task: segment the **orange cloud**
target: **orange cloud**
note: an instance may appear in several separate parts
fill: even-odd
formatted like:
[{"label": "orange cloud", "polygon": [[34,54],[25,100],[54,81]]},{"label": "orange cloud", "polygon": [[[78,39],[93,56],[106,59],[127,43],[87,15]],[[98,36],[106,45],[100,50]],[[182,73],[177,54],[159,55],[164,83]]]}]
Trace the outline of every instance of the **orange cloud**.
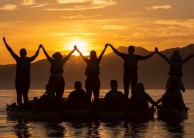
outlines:
[{"label": "orange cloud", "polygon": [[5,5],[1,7],[0,6],[0,10],[7,10],[8,11],[13,10],[17,10],[18,9],[17,5],[9,4],[7,4]]},{"label": "orange cloud", "polygon": [[146,7],[146,9],[150,11],[155,10],[163,9],[166,10],[171,9],[173,7],[170,5],[160,5],[156,6]]}]

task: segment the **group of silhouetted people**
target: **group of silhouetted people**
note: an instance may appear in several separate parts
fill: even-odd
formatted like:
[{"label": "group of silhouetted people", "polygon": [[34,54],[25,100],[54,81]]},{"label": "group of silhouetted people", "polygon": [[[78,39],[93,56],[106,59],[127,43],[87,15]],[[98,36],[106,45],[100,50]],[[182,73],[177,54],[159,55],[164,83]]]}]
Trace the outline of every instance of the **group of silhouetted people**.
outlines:
[{"label": "group of silhouetted people", "polygon": [[[63,67],[72,54],[76,51],[80,54],[81,58],[87,63],[85,74],[87,77],[85,81],[85,85],[86,93],[82,88],[82,82],[76,81],[74,86],[76,90],[69,94],[67,101],[68,104],[74,106],[72,105],[83,103],[91,103],[92,92],[94,96],[94,102],[98,103],[99,99],[100,87],[100,81],[99,77],[100,71],[100,62],[107,48],[107,47],[111,47],[115,54],[121,57],[124,61],[124,71],[123,78],[124,90],[124,94],[117,90],[118,85],[116,80],[111,80],[111,91],[107,93],[104,99],[104,103],[105,107],[110,108],[118,109],[127,103],[130,84],[131,86],[131,95],[130,104],[131,108],[136,109],[145,109],[149,107],[148,102],[156,106],[161,102],[164,107],[174,107],[176,106],[185,107],[183,100],[181,91],[185,92],[185,89],[181,79],[182,75],[182,66],[190,59],[194,56],[193,54],[182,60],[179,51],[175,50],[172,55],[170,59],[158,51],[158,48],[155,48],[155,51],[148,55],[144,56],[136,55],[134,54],[135,50],[134,46],[128,46],[128,53],[121,53],[110,44],[108,42],[98,58],[95,51],[90,51],[90,58],[85,58],[82,54],[75,45],[74,49],[64,58],[60,52],[55,53],[50,57],[41,43],[37,51],[33,57],[27,57],[27,52],[24,48],[20,50],[20,56],[14,53],[13,51],[7,43],[5,38],[3,37],[4,42],[6,47],[12,56],[16,61],[16,75],[15,84],[17,96],[17,102],[18,106],[22,106],[22,96],[24,100],[24,105],[28,106],[29,102],[28,95],[30,84],[30,70],[31,62],[35,60],[38,55],[41,47],[45,55],[51,66],[50,71],[50,77],[48,82],[46,86],[46,92],[43,97],[47,96],[47,101],[55,101],[59,106],[62,102],[62,98],[64,93],[65,81],[63,77],[64,72]],[[166,85],[166,91],[162,98],[155,102],[153,100],[145,91],[142,83],[138,83],[138,61],[148,59],[152,57],[156,52],[170,65],[169,78]]]}]

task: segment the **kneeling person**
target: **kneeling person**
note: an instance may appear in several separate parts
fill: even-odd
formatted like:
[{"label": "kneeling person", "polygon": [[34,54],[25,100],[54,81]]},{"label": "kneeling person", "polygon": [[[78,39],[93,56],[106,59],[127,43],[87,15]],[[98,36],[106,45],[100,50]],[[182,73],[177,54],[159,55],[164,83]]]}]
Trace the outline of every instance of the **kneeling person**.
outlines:
[{"label": "kneeling person", "polygon": [[82,108],[80,109],[85,109],[87,105],[87,98],[86,93],[82,88],[82,83],[80,81],[76,81],[74,84],[74,86],[75,90],[69,94],[67,101],[67,105],[69,109],[78,109]]},{"label": "kneeling person", "polygon": [[117,90],[118,86],[118,85],[116,80],[111,80],[110,85],[111,85],[111,89],[110,92],[107,93],[103,101],[104,101],[104,108],[107,110],[112,111],[116,111],[123,110],[126,103],[127,101],[127,97],[124,95],[125,94]]},{"label": "kneeling person", "polygon": [[182,94],[178,86],[178,84],[176,80],[171,81],[167,86],[167,89],[163,96],[157,101],[157,104],[161,103],[160,102],[162,103],[162,107],[165,108],[171,108],[180,109],[184,109],[188,108],[184,105],[186,104],[184,103]]},{"label": "kneeling person", "polygon": [[136,86],[135,92],[133,96],[132,94],[131,101],[131,109],[134,110],[145,110],[149,108],[149,106],[148,102],[149,102],[154,105],[156,105],[155,101],[145,92],[144,85],[142,83],[138,83]]}]

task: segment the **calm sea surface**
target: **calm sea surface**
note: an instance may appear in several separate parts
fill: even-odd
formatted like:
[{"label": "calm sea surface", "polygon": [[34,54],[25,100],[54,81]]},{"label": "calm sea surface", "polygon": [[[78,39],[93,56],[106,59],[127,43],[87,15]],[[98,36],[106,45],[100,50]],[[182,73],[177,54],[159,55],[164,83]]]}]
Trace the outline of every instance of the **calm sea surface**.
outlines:
[{"label": "calm sea surface", "polygon": [[[189,115],[188,119],[180,122],[174,123],[166,122],[158,120],[150,120],[146,122],[105,122],[101,121],[95,122],[63,122],[59,123],[47,122],[20,122],[8,120],[6,114],[5,109],[6,105],[12,103],[16,101],[16,94],[14,90],[0,90],[0,138],[7,138],[11,137],[12,138],[17,137],[21,138],[25,137],[42,137],[40,138],[49,137],[101,137],[110,138],[119,137],[117,138],[124,137],[130,137],[137,138],[135,137],[160,138],[166,137],[173,138],[171,137],[178,138],[194,138],[194,90],[187,90],[187,92],[183,94],[186,105],[190,108]],[[164,91],[162,90],[146,90],[154,100],[156,100],[161,97]],[[29,93],[29,97],[32,98],[35,96],[39,96],[43,94],[44,90],[31,90]],[[106,92],[104,89],[99,96],[104,97]],[[65,91],[64,97],[67,97],[69,95],[69,91]]]}]

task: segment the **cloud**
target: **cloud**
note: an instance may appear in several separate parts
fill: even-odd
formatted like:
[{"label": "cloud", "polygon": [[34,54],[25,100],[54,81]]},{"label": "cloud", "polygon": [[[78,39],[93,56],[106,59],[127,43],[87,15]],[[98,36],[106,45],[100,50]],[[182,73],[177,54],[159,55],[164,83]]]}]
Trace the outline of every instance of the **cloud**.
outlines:
[{"label": "cloud", "polygon": [[65,33],[55,33],[54,36],[72,36],[70,37],[75,36],[93,36],[96,34],[92,33],[82,33],[84,32],[80,33],[75,33],[67,32]]},{"label": "cloud", "polygon": [[43,4],[42,4],[31,6],[35,8],[42,7],[43,7],[49,4],[45,3]]},{"label": "cloud", "polygon": [[[79,11],[84,10],[99,9],[114,5],[118,2],[111,0],[74,0],[76,1],[68,0],[56,0],[61,4],[65,4],[62,6],[66,8],[48,8],[44,10],[51,11],[73,11],[77,10]],[[64,5],[67,4],[73,4],[72,6],[68,5]],[[83,4],[80,4],[81,3]]]},{"label": "cloud", "polygon": [[120,25],[106,25],[102,26],[102,29],[107,30],[124,30],[129,29],[127,27]]},{"label": "cloud", "polygon": [[58,3],[62,4],[66,4],[77,3],[81,3],[90,2],[92,0],[57,0]]},{"label": "cloud", "polygon": [[20,5],[33,5],[37,2],[34,0],[22,0],[22,4]]},{"label": "cloud", "polygon": [[165,10],[171,9],[173,7],[170,5],[160,5],[156,6],[146,7],[146,9],[150,11],[162,9]]},{"label": "cloud", "polygon": [[69,19],[85,19],[97,17],[103,16],[101,15],[92,16],[90,15],[91,16],[80,15],[77,15],[73,16],[64,16],[60,18]]},{"label": "cloud", "polygon": [[5,11],[17,10],[18,9],[17,5],[9,4],[7,4],[5,5],[1,7],[0,6],[0,10],[7,10]]},{"label": "cloud", "polygon": [[178,26],[186,28],[193,28],[194,24],[194,19],[176,19],[174,20],[157,20],[156,19],[155,24],[163,25],[174,26]]}]

